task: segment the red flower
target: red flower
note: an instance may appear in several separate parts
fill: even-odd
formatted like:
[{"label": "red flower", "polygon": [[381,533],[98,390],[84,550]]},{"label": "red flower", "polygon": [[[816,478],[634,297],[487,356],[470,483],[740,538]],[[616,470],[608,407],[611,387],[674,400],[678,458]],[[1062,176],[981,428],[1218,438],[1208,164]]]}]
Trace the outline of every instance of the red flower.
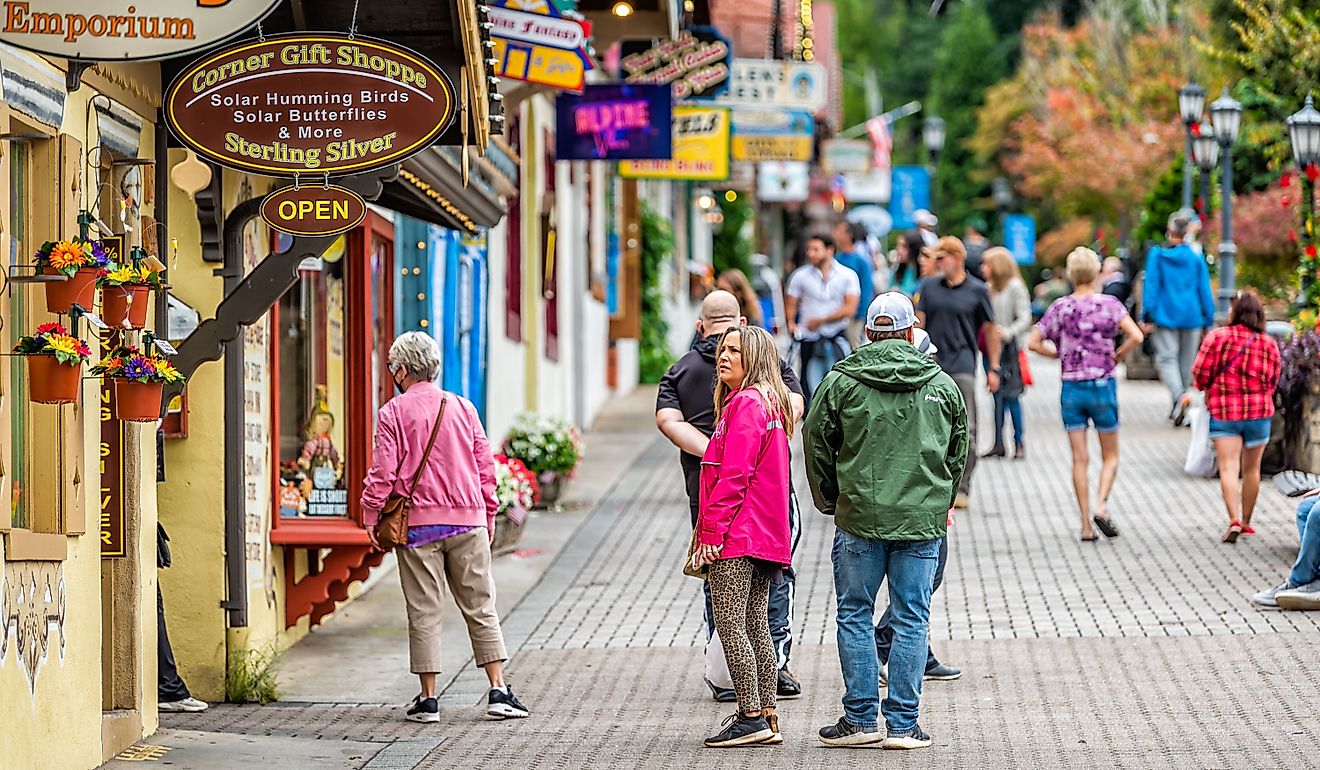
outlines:
[{"label": "red flower", "polygon": [[1286,208],[1290,208],[1292,203],[1291,197],[1287,195],[1281,196],[1281,203],[1282,207]]},{"label": "red flower", "polygon": [[62,335],[67,335],[67,332],[61,324],[53,322],[39,325],[36,330],[36,335],[40,336],[51,333]]},{"label": "red flower", "polygon": [[1313,162],[1306,167],[1306,175],[1310,181],[1314,183],[1318,179],[1320,179],[1320,166],[1318,166]]},{"label": "red flower", "polygon": [[1291,183],[1291,174],[1288,172],[1284,172],[1281,177],[1280,182],[1281,187],[1289,187]]},{"label": "red flower", "polygon": [[1197,137],[1201,136],[1201,124],[1198,122],[1190,124],[1189,129],[1190,132],[1193,137]]},{"label": "red flower", "polygon": [[1312,244],[1308,244],[1304,249],[1305,255],[1310,258],[1317,258],[1317,250],[1316,246]]}]

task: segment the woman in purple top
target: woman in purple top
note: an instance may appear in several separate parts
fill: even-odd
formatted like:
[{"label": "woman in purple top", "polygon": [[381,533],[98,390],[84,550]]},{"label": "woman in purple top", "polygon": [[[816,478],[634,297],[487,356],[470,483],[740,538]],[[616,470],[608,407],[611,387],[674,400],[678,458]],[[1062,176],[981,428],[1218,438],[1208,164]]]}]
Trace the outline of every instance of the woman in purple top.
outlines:
[{"label": "woman in purple top", "polygon": [[[1109,516],[1107,504],[1116,476],[1119,458],[1118,443],[1119,412],[1114,374],[1117,362],[1144,340],[1141,331],[1118,300],[1099,291],[1096,285],[1100,267],[1098,255],[1089,248],[1079,247],[1068,256],[1066,270],[1074,292],[1057,300],[1048,308],[1029,340],[1030,349],[1042,355],[1060,359],[1062,375],[1061,409],[1064,426],[1069,436],[1073,462],[1073,484],[1081,515],[1081,541],[1096,541],[1091,521],[1109,538],[1118,537],[1118,530]],[[1089,454],[1085,431],[1092,423],[1098,433],[1102,460],[1097,504],[1091,516],[1088,475]],[[1115,351],[1115,339],[1122,332],[1125,342]]]}]

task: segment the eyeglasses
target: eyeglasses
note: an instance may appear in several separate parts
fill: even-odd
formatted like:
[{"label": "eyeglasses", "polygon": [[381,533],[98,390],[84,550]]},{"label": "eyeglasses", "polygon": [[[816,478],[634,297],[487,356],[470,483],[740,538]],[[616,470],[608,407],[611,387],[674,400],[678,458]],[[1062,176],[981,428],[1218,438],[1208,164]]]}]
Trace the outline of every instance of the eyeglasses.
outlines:
[{"label": "eyeglasses", "polygon": [[402,369],[401,365],[395,362],[388,362],[387,365],[387,371],[392,375],[398,373],[399,369]]}]

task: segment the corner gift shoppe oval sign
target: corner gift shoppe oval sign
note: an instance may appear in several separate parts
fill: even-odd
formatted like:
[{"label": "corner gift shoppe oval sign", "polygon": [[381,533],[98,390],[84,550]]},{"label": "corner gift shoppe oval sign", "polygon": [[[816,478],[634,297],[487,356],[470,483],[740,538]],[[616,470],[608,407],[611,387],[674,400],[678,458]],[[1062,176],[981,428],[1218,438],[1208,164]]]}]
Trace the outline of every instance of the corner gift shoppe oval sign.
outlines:
[{"label": "corner gift shoppe oval sign", "polygon": [[280,0],[33,0],[17,1],[5,0],[0,7],[0,41],[43,54],[87,61],[113,61],[161,59],[200,51],[237,35],[265,17],[279,4]]},{"label": "corner gift shoppe oval sign", "polygon": [[163,111],[169,128],[183,143],[205,157],[230,168],[274,176],[356,174],[397,163],[431,145],[447,129],[455,114],[455,90],[450,80],[435,64],[409,49],[376,39],[324,33],[275,36],[228,47],[194,62],[177,77],[166,92]]}]

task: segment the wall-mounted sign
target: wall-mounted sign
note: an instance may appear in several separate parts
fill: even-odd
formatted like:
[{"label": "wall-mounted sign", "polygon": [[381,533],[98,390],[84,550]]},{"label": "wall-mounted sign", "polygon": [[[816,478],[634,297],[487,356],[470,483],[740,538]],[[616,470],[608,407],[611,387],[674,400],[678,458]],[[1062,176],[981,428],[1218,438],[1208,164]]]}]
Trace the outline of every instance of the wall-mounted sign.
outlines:
[{"label": "wall-mounted sign", "polygon": [[765,202],[797,202],[806,201],[809,196],[810,188],[809,165],[804,162],[769,162],[759,164],[757,194],[759,200]]},{"label": "wall-mounted sign", "polygon": [[800,110],[754,109],[741,108],[733,110],[733,125],[732,156],[735,160],[759,162],[768,161],[809,161],[813,158],[814,140],[814,119],[810,113]]},{"label": "wall-mounted sign", "polygon": [[864,174],[872,168],[873,150],[870,142],[864,140],[831,139],[821,142],[821,167],[828,174]]},{"label": "wall-mounted sign", "polygon": [[[117,558],[127,556],[125,493],[123,470],[124,446],[123,423],[114,417],[114,385],[111,379],[103,379],[99,389],[99,481],[99,523],[100,550],[102,558]],[[123,344],[123,331],[112,328],[99,331],[99,343],[103,357]],[[100,240],[108,258],[117,262],[123,259],[123,236],[103,236]]]},{"label": "wall-mounted sign", "polygon": [[1011,214],[1005,216],[1003,224],[1005,245],[1013,255],[1017,263],[1026,265],[1033,264],[1036,260],[1036,223],[1032,216],[1025,214]]},{"label": "wall-mounted sign", "polygon": [[732,63],[729,87],[719,101],[732,105],[765,106],[807,110],[813,113],[825,107],[828,95],[826,68],[817,62],[735,58]]},{"label": "wall-mounted sign", "polygon": [[676,105],[673,110],[673,154],[671,160],[633,160],[620,163],[619,174],[625,178],[643,178],[681,180],[722,181],[728,178],[730,173],[730,118],[729,109]]},{"label": "wall-mounted sign", "polygon": [[698,26],[681,34],[677,39],[655,42],[648,40],[626,40],[622,42],[620,66],[622,76],[627,83],[668,83],[673,85],[674,100],[707,99],[715,97],[727,90],[732,59],[731,43],[713,27]]},{"label": "wall-mounted sign", "polygon": [[430,146],[447,128],[455,116],[455,89],[447,76],[432,62],[412,51],[381,40],[326,33],[310,35],[275,36],[226,48],[194,62],[177,77],[166,92],[163,113],[172,132],[187,146],[216,162],[235,169],[279,176],[359,173],[394,164]]},{"label": "wall-mounted sign", "polygon": [[591,22],[560,17],[548,6],[545,14],[503,7],[490,7],[489,16],[494,26],[491,31],[496,75],[562,90],[580,92],[585,84],[585,74],[593,65],[586,49],[591,33]]},{"label": "wall-mounted sign", "polygon": [[273,228],[292,235],[313,236],[326,236],[339,234],[352,229],[362,222],[367,212],[366,202],[356,193],[340,186],[305,185],[300,187],[288,187],[274,191],[265,197],[261,206],[261,218]]},{"label": "wall-mounted sign", "polygon": [[28,0],[3,3],[4,24],[0,29],[0,41],[43,54],[86,61],[114,61],[160,59],[179,56],[211,47],[243,32],[265,17],[279,4],[279,0],[198,0],[191,2],[176,0]]},{"label": "wall-mounted sign", "polygon": [[588,85],[581,95],[565,94],[556,99],[556,155],[558,160],[642,160],[670,159],[672,151],[672,104],[670,87],[662,85]]},{"label": "wall-mounted sign", "polygon": [[928,169],[921,166],[895,166],[892,170],[892,189],[889,208],[895,230],[906,230],[914,228],[916,224],[913,215],[918,209],[930,209],[930,177]]}]

